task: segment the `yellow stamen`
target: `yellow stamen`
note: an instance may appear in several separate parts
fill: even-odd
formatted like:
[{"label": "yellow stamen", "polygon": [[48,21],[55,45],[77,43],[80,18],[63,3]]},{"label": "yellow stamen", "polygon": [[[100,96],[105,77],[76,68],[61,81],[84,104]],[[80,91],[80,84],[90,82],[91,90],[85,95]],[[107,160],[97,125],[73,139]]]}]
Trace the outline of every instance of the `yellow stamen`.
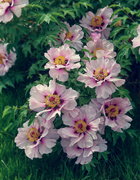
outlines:
[{"label": "yellow stamen", "polygon": [[0,53],[0,64],[4,64],[3,63],[4,55],[3,57]]},{"label": "yellow stamen", "polygon": [[28,140],[32,142],[33,142],[39,139],[40,134],[37,130],[36,128],[30,128],[27,133]]},{"label": "yellow stamen", "polygon": [[55,58],[55,64],[58,65],[65,65],[66,62],[65,57],[61,56],[57,56],[59,57]]},{"label": "yellow stamen", "polygon": [[96,52],[98,50],[104,50],[101,48],[96,48],[93,53],[93,54],[97,59]]},{"label": "yellow stamen", "polygon": [[71,39],[72,36],[70,30],[68,34],[68,32],[65,33],[65,39]]},{"label": "yellow stamen", "polygon": [[50,95],[46,96],[45,101],[46,105],[52,108],[54,108],[60,104],[60,99],[58,95],[48,94]]},{"label": "yellow stamen", "polygon": [[96,79],[100,80],[104,80],[105,77],[107,77],[108,73],[106,69],[101,68],[97,68],[94,74],[95,74]]},{"label": "yellow stamen", "polygon": [[112,118],[116,117],[119,113],[119,108],[117,106],[111,105],[105,109],[105,113],[106,112],[108,117]]},{"label": "yellow stamen", "polygon": [[98,16],[94,16],[96,17],[92,18],[91,23],[92,26],[95,27],[100,27],[102,23],[103,20],[102,17]]},{"label": "yellow stamen", "polygon": [[77,132],[78,133],[82,133],[86,131],[87,125],[84,121],[80,120],[75,123],[75,128]]},{"label": "yellow stamen", "polygon": [[0,2],[0,4],[8,2],[9,4],[12,3],[12,0],[4,0]]}]

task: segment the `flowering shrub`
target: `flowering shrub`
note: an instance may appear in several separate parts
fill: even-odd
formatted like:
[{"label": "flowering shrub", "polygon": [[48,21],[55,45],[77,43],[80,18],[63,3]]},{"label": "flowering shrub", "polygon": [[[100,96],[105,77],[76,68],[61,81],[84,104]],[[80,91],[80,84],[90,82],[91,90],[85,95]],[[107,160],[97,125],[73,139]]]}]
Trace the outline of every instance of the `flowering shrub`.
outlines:
[{"label": "flowering shrub", "polygon": [[[10,80],[7,74],[15,72],[14,68],[9,70],[16,60],[19,71],[23,71],[20,75],[20,81],[27,78],[30,82],[26,87],[26,91],[29,92],[29,98],[24,105],[19,108],[7,106],[3,113],[3,118],[14,112],[14,119],[11,115],[11,128],[14,127],[18,128],[18,133],[15,138],[16,145],[21,149],[25,149],[26,156],[31,159],[36,158],[41,158],[43,154],[47,154],[52,152],[52,148],[59,142],[62,146],[61,150],[65,152],[70,159],[76,158],[76,164],[92,164],[96,153],[107,155],[109,150],[107,152],[107,146],[109,139],[107,137],[108,130],[106,126],[110,127],[110,133],[117,133],[112,138],[117,139],[119,133],[120,137],[125,136],[125,130],[130,127],[132,119],[127,113],[132,109],[132,101],[128,91],[123,85],[127,82],[128,73],[131,69],[130,66],[133,62],[129,58],[134,54],[137,58],[138,50],[133,48],[139,47],[139,28],[138,23],[132,21],[129,25],[128,31],[125,30],[124,35],[119,36],[119,32],[124,30],[125,22],[131,18],[127,13],[122,17],[116,13],[126,11],[116,4],[102,7],[99,2],[94,4],[94,10],[92,1],[75,1],[71,6],[71,1],[66,1],[66,3],[55,1],[28,1],[13,0],[9,1],[1,1],[0,6],[1,35],[0,56],[0,75]],[[3,85],[11,85],[5,83],[3,80]],[[121,19],[123,24],[118,23]],[[27,76],[23,73],[27,71]],[[113,11],[112,7],[117,8]],[[19,127],[23,124],[23,128]]]}]

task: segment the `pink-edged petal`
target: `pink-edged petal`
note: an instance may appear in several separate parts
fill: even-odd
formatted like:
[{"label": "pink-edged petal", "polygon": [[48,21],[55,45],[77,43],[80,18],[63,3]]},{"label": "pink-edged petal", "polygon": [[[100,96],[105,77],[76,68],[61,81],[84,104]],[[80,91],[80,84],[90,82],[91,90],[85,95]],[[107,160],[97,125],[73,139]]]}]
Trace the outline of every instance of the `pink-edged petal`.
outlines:
[{"label": "pink-edged petal", "polygon": [[90,135],[86,133],[86,135],[78,142],[77,143],[80,148],[88,148],[92,146],[93,146],[93,139]]},{"label": "pink-edged petal", "polygon": [[81,140],[84,136],[83,134],[79,135],[80,134],[76,134],[77,136],[78,137],[74,137],[70,139],[70,145],[68,146],[72,146]]},{"label": "pink-edged petal", "polygon": [[31,147],[26,147],[25,149],[25,153],[27,157],[31,159],[36,158],[41,158],[42,157],[38,150],[38,147],[30,148]]},{"label": "pink-edged petal", "polygon": [[39,153],[42,154],[48,154],[52,152],[52,149],[51,148],[47,148],[44,144],[40,144],[39,147]]},{"label": "pink-edged petal", "polygon": [[75,100],[71,100],[67,101],[63,108],[64,109],[70,111],[68,110],[73,110],[76,106],[77,104]]},{"label": "pink-edged petal", "polygon": [[58,79],[60,81],[64,82],[68,80],[68,74],[65,70],[61,69],[50,69],[49,73],[52,78],[54,79]]},{"label": "pink-edged petal", "polygon": [[29,101],[29,105],[30,109],[34,110],[38,112],[44,110],[44,109],[46,106],[46,104],[41,102],[39,102],[35,99],[31,97],[30,97]]},{"label": "pink-edged petal", "polygon": [[6,23],[10,21],[11,21],[11,20],[13,17],[13,13],[8,9],[3,16],[3,22]]},{"label": "pink-edged petal", "polygon": [[73,132],[76,131],[72,128],[64,127],[66,128],[62,128],[58,130],[58,134],[63,138],[67,138],[72,137],[77,138],[78,136],[79,135]]},{"label": "pink-edged petal", "polygon": [[17,7],[18,6],[14,6],[9,9],[18,17],[22,16],[21,15],[21,8]]},{"label": "pink-edged petal", "polygon": [[117,87],[118,87],[122,86],[125,82],[125,79],[111,78],[107,81],[114,82]]},{"label": "pink-edged petal", "polygon": [[79,93],[71,88],[69,88],[68,90],[67,88],[67,92],[66,90],[61,97],[64,99],[67,99],[72,98],[70,99],[78,98],[79,97]]},{"label": "pink-edged petal", "polygon": [[78,157],[75,163],[78,164],[80,163],[81,165],[88,164],[92,159],[93,155],[91,155],[87,157],[84,158],[82,155]]}]

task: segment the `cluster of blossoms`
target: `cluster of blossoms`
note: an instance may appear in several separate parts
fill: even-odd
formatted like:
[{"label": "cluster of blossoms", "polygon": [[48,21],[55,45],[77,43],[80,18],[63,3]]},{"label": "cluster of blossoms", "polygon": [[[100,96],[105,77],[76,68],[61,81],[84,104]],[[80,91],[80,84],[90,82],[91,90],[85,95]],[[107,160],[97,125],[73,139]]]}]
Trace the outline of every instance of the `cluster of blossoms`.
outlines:
[{"label": "cluster of blossoms", "polygon": [[[44,67],[45,69],[49,69],[49,74],[52,78],[49,83],[49,86],[40,84],[31,88],[29,102],[29,108],[37,113],[34,123],[28,126],[28,121],[23,124],[23,128],[19,128],[17,137],[15,139],[16,144],[20,149],[24,149],[27,156],[32,159],[35,158],[41,158],[42,155],[50,153],[55,145],[58,138],[61,137],[61,144],[65,153],[66,153],[68,158],[76,158],[76,164],[88,164],[92,159],[94,152],[103,152],[107,150],[106,140],[101,137],[105,132],[105,127],[108,126],[114,131],[121,132],[125,129],[129,128],[132,120],[126,113],[132,108],[131,104],[128,98],[117,97],[113,98],[111,96],[117,89],[119,87],[125,83],[125,80],[117,77],[119,75],[121,68],[114,58],[116,55],[113,44],[107,40],[111,29],[107,27],[112,21],[111,17],[113,13],[111,8],[106,7],[98,10],[96,14],[89,12],[81,20],[79,24],[87,30],[92,40],[88,42],[84,47],[86,50],[84,56],[84,60],[79,58],[81,57],[75,53],[77,51],[81,51],[83,45],[82,40],[84,33],[79,25],[70,26],[67,22],[64,22],[69,32],[64,29],[58,36],[57,46],[59,43],[60,47],[51,47],[44,55],[47,61]],[[76,100],[80,97],[80,93],[71,88],[67,89],[64,85],[57,83],[57,81],[65,82],[69,80],[69,72],[73,69],[83,68],[80,61],[84,61],[84,74],[79,72],[78,75],[77,81],[84,83],[86,87],[95,88],[96,98],[91,100],[89,104],[84,105],[81,107],[78,106]],[[57,116],[62,116],[63,128],[57,129],[54,128],[55,120],[57,120]],[[66,44],[67,40],[70,43]]]},{"label": "cluster of blossoms", "polygon": [[[12,20],[13,16],[13,14],[20,18],[21,15],[21,9],[29,4],[29,1],[27,0],[0,0],[0,22],[6,23]],[[9,54],[8,55],[7,48],[8,43],[3,44],[3,40],[0,40],[1,41],[0,48],[0,76],[4,76],[14,64],[16,59],[16,53],[12,52],[11,50]],[[13,50],[15,51],[14,47]]]}]

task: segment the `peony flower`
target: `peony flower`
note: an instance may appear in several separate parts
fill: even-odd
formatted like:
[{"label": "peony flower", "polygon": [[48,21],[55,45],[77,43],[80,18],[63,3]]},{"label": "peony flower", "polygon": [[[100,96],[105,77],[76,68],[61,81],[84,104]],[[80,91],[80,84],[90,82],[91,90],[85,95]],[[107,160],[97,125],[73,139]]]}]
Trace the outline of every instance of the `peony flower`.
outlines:
[{"label": "peony flower", "polygon": [[92,39],[92,41],[96,42],[101,38],[101,34],[99,33],[94,32],[90,34],[90,35]]},{"label": "peony flower", "polygon": [[70,145],[69,139],[63,139],[61,140],[61,144],[65,153],[67,153],[67,157],[71,159],[71,158],[74,159],[72,158],[77,158],[76,162],[74,163],[78,164],[80,163],[81,165],[90,163],[91,159],[92,161],[93,153],[96,152],[103,152],[107,150],[107,146],[106,144],[107,142],[103,139],[102,138],[98,133],[97,135],[97,139],[93,141],[93,145],[89,148],[80,148],[77,144],[77,142],[75,145],[71,146]]},{"label": "peony flower", "polygon": [[60,137],[59,136],[56,129],[53,129],[53,125],[50,120],[45,122],[45,121],[46,120],[41,117],[37,117],[39,118],[35,118],[35,123],[29,126],[28,125],[29,120],[27,122],[23,124],[23,128],[18,128],[18,133],[15,139],[15,142],[17,146],[21,149],[25,149],[25,153],[27,157],[31,159],[36,158],[41,158],[43,154],[47,154],[52,152],[52,146],[53,148],[56,144],[56,140]]},{"label": "peony flower", "polygon": [[[83,16],[82,20],[80,20],[81,26],[85,28],[90,32],[95,32],[103,34],[102,36],[106,38],[108,36],[108,32],[111,30],[106,27],[110,24],[111,24],[112,20],[110,20],[111,16],[112,16],[113,12],[112,8],[108,8],[108,6],[104,7],[103,9],[99,9],[96,14],[94,14],[90,11],[86,13],[86,17]],[[109,29],[107,31],[107,36],[105,35],[106,33],[106,31],[104,32],[105,29]]]},{"label": "peony flower", "polygon": [[52,80],[49,82],[49,86],[45,85],[46,84],[42,85],[41,84],[32,87],[30,93],[31,97],[29,99],[29,105],[30,109],[35,110],[33,111],[40,112],[35,116],[38,116],[43,113],[47,112],[48,114],[46,121],[56,116],[56,114],[61,115],[61,111],[70,111],[71,114],[73,109],[74,110],[77,104],[75,100],[79,95],[80,94],[71,88],[67,89],[66,88],[64,85],[57,84],[54,80]]},{"label": "peony flower", "polygon": [[[94,98],[90,100],[92,101],[88,104],[93,107],[93,108],[98,110],[98,114],[101,114],[102,110],[101,109],[102,106],[104,101],[106,100],[102,98],[100,98],[96,99],[98,98]],[[105,121],[103,121],[103,123],[99,125],[99,132],[100,134],[104,134],[105,130]]]},{"label": "peony flower", "polygon": [[[140,24],[137,29],[138,36],[136,37],[132,40],[133,44],[133,48],[139,47],[140,45]],[[140,53],[140,48],[139,50],[139,55]]]},{"label": "peony flower", "polygon": [[79,73],[80,76],[77,79],[78,81],[83,82],[85,83],[85,87],[89,86],[90,88],[94,88],[95,86],[95,91],[98,99],[99,98],[103,98],[105,99],[109,97],[109,95],[110,95],[116,91],[117,87],[119,87],[125,83],[125,80],[116,78],[116,76],[120,73],[120,69],[121,69],[120,65],[116,63],[116,61],[112,59],[111,60],[107,59],[105,59],[102,57],[103,58],[99,58],[96,60],[88,62],[86,64],[85,74]]},{"label": "peony flower", "polygon": [[81,66],[79,62],[80,60],[80,56],[75,54],[75,50],[74,49],[70,49],[68,45],[66,44],[58,48],[53,48],[55,47],[50,48],[47,53],[44,54],[45,56],[49,61],[44,67],[46,69],[50,69],[49,73],[52,78],[54,79],[58,79],[59,81],[63,81],[63,82],[67,81],[68,77],[68,72],[66,71],[70,71],[72,69],[78,68],[77,69]]},{"label": "peony flower", "polygon": [[13,13],[18,17],[22,16],[21,15],[21,8],[22,8],[28,5],[29,4],[28,0],[0,0],[0,22],[2,22],[6,23],[10,21],[11,21],[11,20],[13,17]]},{"label": "peony flower", "polygon": [[129,122],[133,121],[132,120],[129,116],[125,115],[128,111],[132,109],[131,103],[130,102],[128,98],[123,98],[125,99],[118,97],[120,98],[116,98],[105,100],[102,106],[102,110],[105,117],[105,125],[108,126],[109,126],[113,129],[111,130],[122,132],[121,128],[122,129],[126,129],[130,127],[130,123]]},{"label": "peony flower", "polygon": [[8,53],[7,50],[7,47],[8,43],[4,44],[5,45],[1,44],[0,47],[0,76],[1,76],[5,75],[8,71],[10,67],[11,69],[11,66],[13,66],[16,59],[16,53],[13,53],[11,50],[9,55]]},{"label": "peony flower", "polygon": [[66,24],[67,28],[69,32],[67,32],[64,28],[64,32],[59,34],[59,36],[63,43],[65,43],[66,40],[72,43],[69,43],[69,46],[72,47],[73,47],[78,51],[80,51],[82,48],[83,43],[81,41],[82,37],[83,39],[84,33],[85,32],[83,32],[81,27],[77,25],[73,25],[71,28],[70,25],[66,22],[63,23]]},{"label": "peony flower", "polygon": [[63,138],[70,138],[70,142],[69,146],[74,146],[77,142],[78,147],[83,148],[88,148],[92,146],[93,146],[93,140],[97,139],[97,131],[99,131],[99,124],[102,124],[103,122],[103,117],[100,117],[100,114],[98,114],[98,111],[91,106],[87,105],[85,105],[80,108],[79,107],[79,112],[77,116],[73,118],[73,117],[67,114],[64,114],[62,117],[63,123],[69,127],[62,128],[58,130],[58,134]]},{"label": "peony flower", "polygon": [[84,46],[84,49],[86,49],[91,53],[89,54],[86,50],[85,53],[85,57],[87,57],[91,60],[92,57],[98,58],[103,57],[107,59],[111,59],[115,57],[116,55],[116,53],[114,51],[114,45],[105,39],[99,39],[96,41],[89,41],[87,44],[87,46]]}]

